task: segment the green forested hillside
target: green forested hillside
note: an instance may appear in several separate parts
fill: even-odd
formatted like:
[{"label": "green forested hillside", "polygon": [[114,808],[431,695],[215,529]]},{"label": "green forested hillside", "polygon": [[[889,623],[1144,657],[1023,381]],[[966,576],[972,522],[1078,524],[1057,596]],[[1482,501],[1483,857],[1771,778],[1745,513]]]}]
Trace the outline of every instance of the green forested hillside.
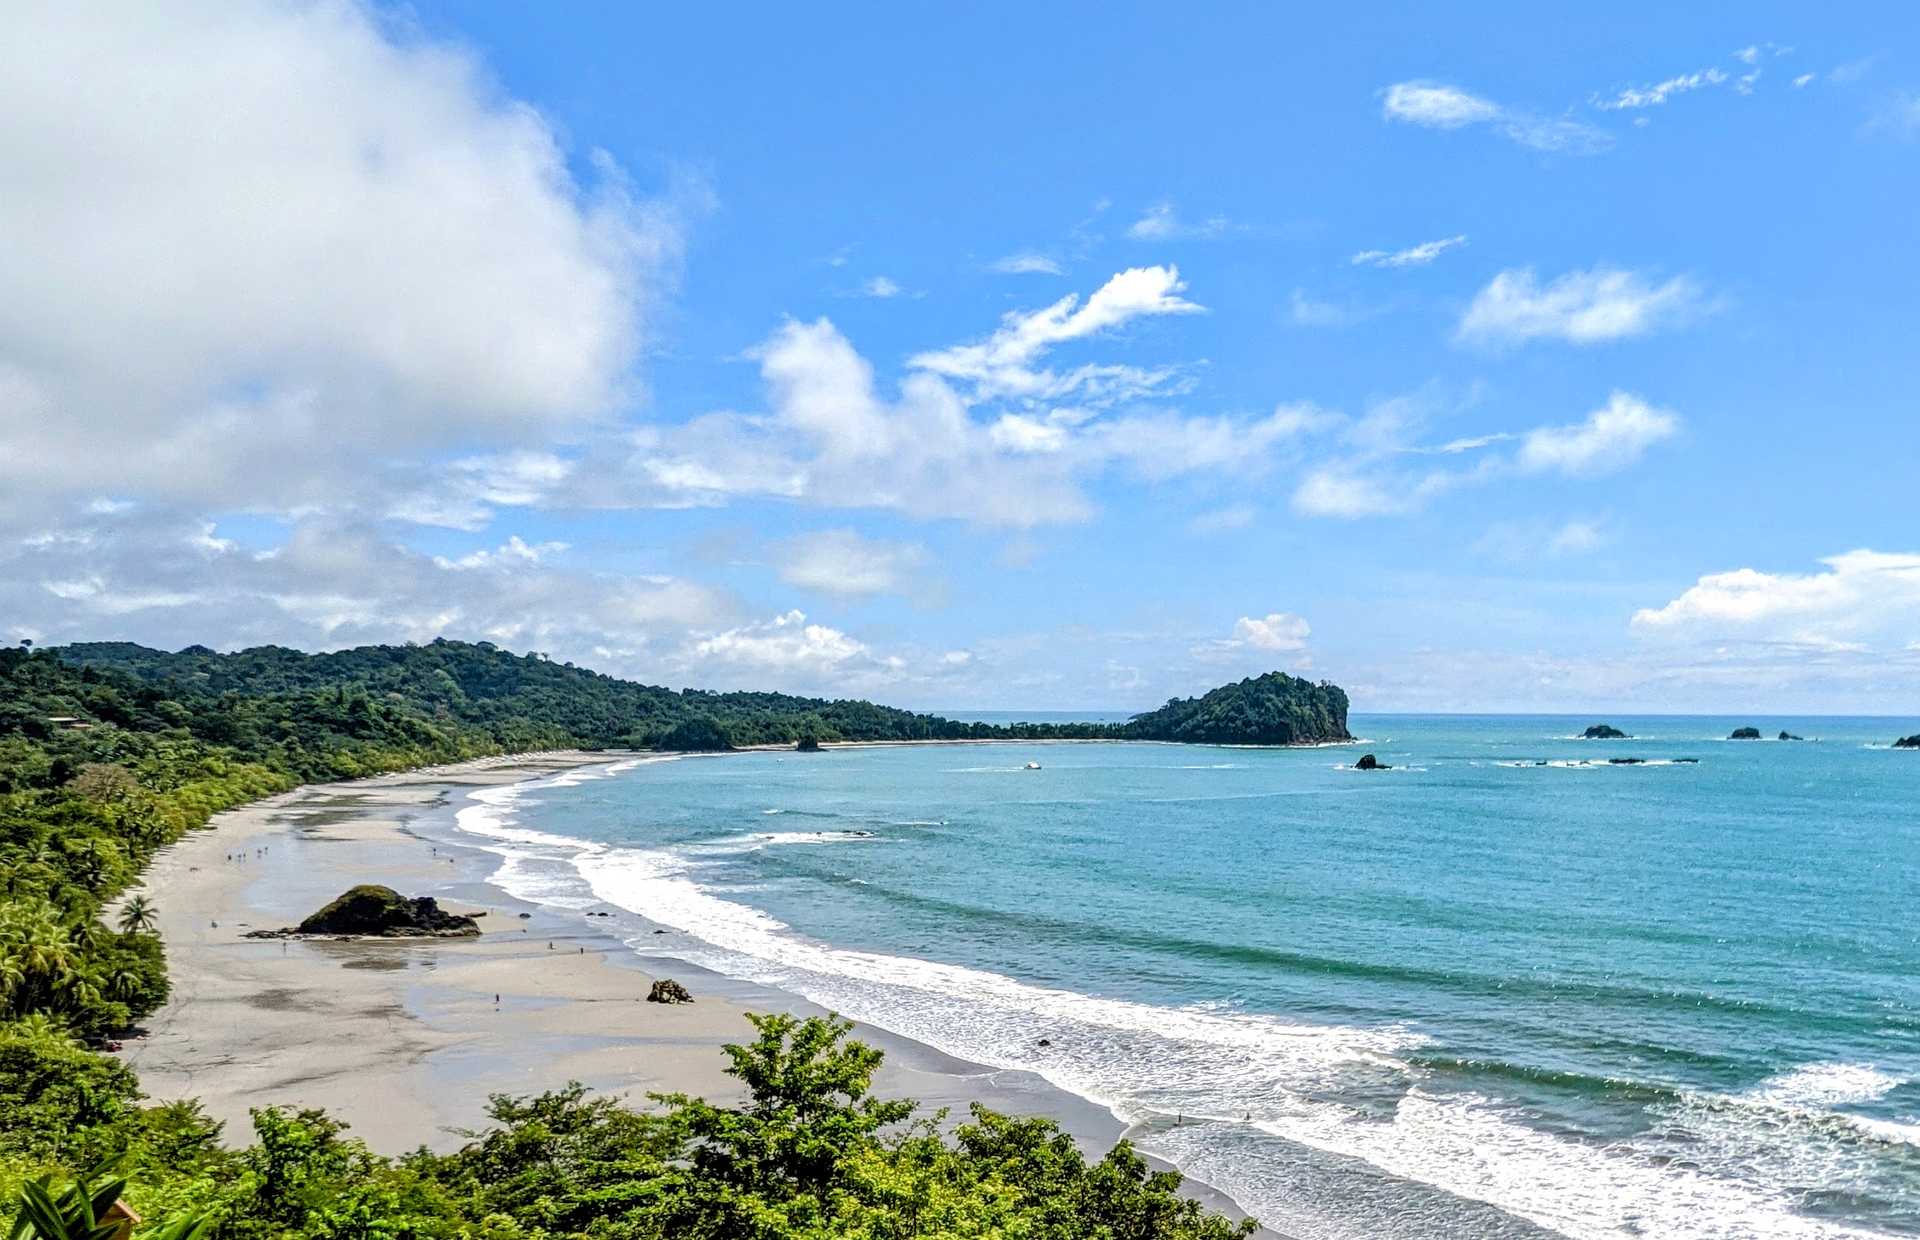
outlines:
[{"label": "green forested hillside", "polygon": [[308,781],[365,775],[502,752],[565,746],[694,748],[813,739],[1084,737],[1288,742],[1345,735],[1345,695],[1276,673],[1116,725],[971,725],[869,704],[766,693],[671,692],[477,644],[438,642],[314,655],[272,647],[223,655],[198,647],[171,654],[119,642],[0,652],[0,1201],[29,1200],[16,1240],[95,1240],[73,1177],[110,1159],[134,1207],[152,1220],[135,1240],[194,1240],[179,1228],[202,1220],[215,1240],[512,1240],[521,1236],[619,1240],[985,1237],[1219,1240],[1245,1232],[1178,1196],[1178,1176],[1154,1176],[1126,1145],[1090,1165],[1053,1123],[981,1114],[949,1135],[866,1092],[879,1053],[845,1040],[842,1025],[774,1019],[733,1056],[754,1101],[735,1110],[677,1097],[644,1114],[572,1091],[493,1104],[494,1125],[455,1155],[373,1156],[321,1112],[258,1111],[251,1146],[232,1150],[192,1102],[143,1106],[135,1077],[111,1055],[111,1040],[166,1000],[165,957],[144,898],[128,899],[108,924],[102,912],[159,848],[220,810]]},{"label": "green forested hillside", "polygon": [[1114,731],[1115,737],[1203,744],[1293,745],[1352,739],[1347,730],[1348,700],[1343,690],[1327,682],[1316,684],[1277,671],[1215,689],[1198,698],[1172,700],[1163,708],[1137,716]]}]

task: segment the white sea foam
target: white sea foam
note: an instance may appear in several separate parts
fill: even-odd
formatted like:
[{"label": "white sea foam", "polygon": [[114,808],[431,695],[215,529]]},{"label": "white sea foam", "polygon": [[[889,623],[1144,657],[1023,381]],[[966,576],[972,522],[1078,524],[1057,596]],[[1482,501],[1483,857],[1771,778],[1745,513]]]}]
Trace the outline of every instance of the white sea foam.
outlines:
[{"label": "white sea foam", "polygon": [[[461,829],[486,837],[506,859],[504,883],[572,907],[604,900],[683,932],[695,942],[676,946],[698,964],[797,993],[825,1006],[996,1069],[1028,1069],[1133,1121],[1171,1113],[1238,1124],[1507,1211],[1578,1240],[1732,1237],[1842,1240],[1876,1234],[1797,1213],[1785,1184],[1825,1181],[1756,1177],[1750,1159],[1766,1121],[1747,1112],[1804,1110],[1850,1122],[1883,1140],[1910,1139],[1906,1124],[1834,1114],[1829,1107],[1878,1100],[1902,1082],[1866,1064],[1812,1064],[1764,1083],[1745,1098],[1678,1107],[1673,1125],[1692,1145],[1683,1161],[1654,1137],[1607,1145],[1591,1144],[1530,1127],[1494,1098],[1437,1092],[1405,1055],[1424,1041],[1409,1029],[1312,1026],[1214,1005],[1170,1008],[1033,985],[991,972],[928,960],[838,948],[808,940],[768,913],[706,889],[699,857],[661,850],[611,847],[530,830],[513,821],[519,794],[496,788],[460,812]],[[1222,1158],[1205,1166],[1209,1179],[1253,1212],[1273,1219],[1283,1201],[1257,1167]],[[844,842],[844,832],[789,832],[744,836],[764,842]],[[1389,1110],[1352,1105],[1355,1096],[1399,1098]],[[1196,1130],[1183,1129],[1163,1142],[1175,1158]],[[634,939],[637,949],[658,949],[651,937]]]},{"label": "white sea foam", "polygon": [[1826,1107],[1875,1101],[1904,1083],[1902,1079],[1883,1072],[1872,1065],[1841,1062],[1819,1062],[1805,1065],[1764,1081],[1746,1096],[1756,1100],[1783,1106]]},{"label": "white sea foam", "polygon": [[1713,1175],[1655,1156],[1628,1143],[1601,1145],[1567,1139],[1518,1123],[1494,1100],[1474,1095],[1436,1096],[1416,1087],[1402,1098],[1389,1123],[1361,1121],[1337,1107],[1321,1106],[1283,1120],[1256,1122],[1262,1130],[1330,1152],[1356,1157],[1391,1173],[1498,1207],[1577,1240],[1622,1240],[1627,1237],[1660,1237],[1664,1240],[1779,1237],[1795,1240],[1842,1240],[1876,1233],[1794,1213],[1792,1196],[1782,1190]]}]

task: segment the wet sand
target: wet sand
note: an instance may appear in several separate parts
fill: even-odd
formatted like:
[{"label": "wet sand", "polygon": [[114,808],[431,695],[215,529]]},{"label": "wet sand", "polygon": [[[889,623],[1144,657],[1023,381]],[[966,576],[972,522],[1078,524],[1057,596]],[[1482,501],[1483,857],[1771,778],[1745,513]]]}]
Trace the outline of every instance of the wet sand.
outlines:
[{"label": "wet sand", "polygon": [[[429,839],[443,836],[459,800],[470,791],[616,760],[621,754],[561,752],[481,761],[348,783],[312,785],[220,815],[154,859],[139,890],[153,899],[168,952],[172,997],[124,1051],[148,1093],[158,1099],[198,1097],[236,1144],[249,1139],[248,1109],[268,1105],[324,1107],[378,1152],[455,1148],[484,1123],[487,1095],[535,1093],[576,1081],[643,1106],[649,1092],[684,1092],[722,1101],[742,1096],[720,1047],[752,1037],[746,1011],[816,1014],[821,1010],[797,997],[676,965],[670,972],[697,996],[691,1005],[645,1003],[652,979],[611,921],[520,902],[486,881],[499,862],[492,854]],[[1124,1131],[1113,1115],[1032,1075],[975,1066],[868,1025],[854,1034],[887,1052],[876,1091],[964,1114],[969,1103],[1058,1119],[1092,1157],[1103,1153]],[[247,931],[290,926],[350,886],[366,881],[436,897],[448,910],[482,915],[476,940],[249,940]],[[1191,1180],[1188,1189],[1214,1209],[1239,1214],[1224,1197]]]}]

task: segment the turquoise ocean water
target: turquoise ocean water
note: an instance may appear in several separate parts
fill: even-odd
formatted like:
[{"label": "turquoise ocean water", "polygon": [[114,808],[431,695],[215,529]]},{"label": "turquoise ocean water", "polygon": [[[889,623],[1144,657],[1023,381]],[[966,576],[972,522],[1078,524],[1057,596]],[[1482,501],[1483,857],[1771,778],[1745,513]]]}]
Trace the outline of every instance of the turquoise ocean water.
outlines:
[{"label": "turquoise ocean water", "polygon": [[[1140,1144],[1226,1191],[1275,1229],[1297,1236],[1839,1236],[1920,1233],[1920,754],[1886,748],[1909,720],[1612,718],[1634,741],[1573,740],[1590,718],[1356,717],[1363,746],[1284,750],[1105,744],[892,747],[633,762],[479,794],[457,820],[470,839],[503,855],[496,881],[519,896],[565,907],[627,909],[635,946],[783,989],[993,1068],[1031,1070],[1137,1124]],[[1806,735],[1806,742],[1723,740],[1743,723]],[[1360,773],[1348,764],[1368,750],[1395,769]]]}]

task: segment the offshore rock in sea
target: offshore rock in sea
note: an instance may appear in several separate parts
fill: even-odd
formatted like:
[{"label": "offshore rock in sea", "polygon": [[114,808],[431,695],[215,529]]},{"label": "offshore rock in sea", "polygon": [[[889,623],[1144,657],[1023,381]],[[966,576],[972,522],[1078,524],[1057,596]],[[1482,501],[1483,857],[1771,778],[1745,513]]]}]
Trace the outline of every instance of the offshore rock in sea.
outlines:
[{"label": "offshore rock in sea", "polygon": [[647,996],[647,1001],[666,1004],[689,1003],[694,1002],[693,997],[685,987],[673,979],[659,979],[653,983]]},{"label": "offshore rock in sea", "polygon": [[[1758,740],[1762,738],[1759,728],[1748,726],[1735,729],[1730,735],[1729,740]],[[1782,739],[1787,739],[1783,732]]]},{"label": "offshore rock in sea", "polygon": [[1379,763],[1375,755],[1370,753],[1362,756],[1354,765],[1354,769],[1361,770],[1384,770],[1392,768],[1386,764]]},{"label": "offshore rock in sea", "polygon": [[475,918],[443,911],[433,897],[405,897],[383,884],[362,884],[348,890],[294,927],[279,930],[251,932],[247,937],[266,938],[305,936],[332,936],[410,938],[431,937],[444,938],[477,936],[481,931]]},{"label": "offshore rock in sea", "polygon": [[1586,729],[1582,735],[1584,739],[1631,739],[1630,735],[1619,729],[1608,724],[1596,724]]},{"label": "offshore rock in sea", "polygon": [[1800,741],[1805,738],[1790,733],[1783,730],[1778,735],[1777,739],[1780,741]]},{"label": "offshore rock in sea", "polygon": [[1920,750],[1920,733],[1899,739],[1893,743],[1893,748],[1900,749],[1913,749]]}]

